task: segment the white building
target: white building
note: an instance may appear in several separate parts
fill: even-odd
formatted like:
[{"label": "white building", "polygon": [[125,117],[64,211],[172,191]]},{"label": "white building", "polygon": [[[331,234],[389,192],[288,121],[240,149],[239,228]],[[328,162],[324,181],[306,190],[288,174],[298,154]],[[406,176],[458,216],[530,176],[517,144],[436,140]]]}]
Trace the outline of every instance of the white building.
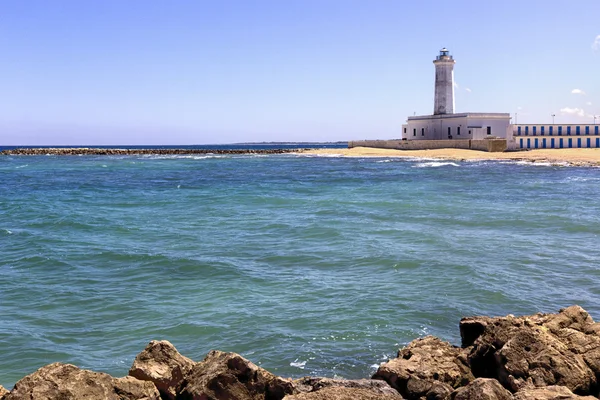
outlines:
[{"label": "white building", "polygon": [[433,62],[436,70],[435,79],[434,114],[408,117],[407,124],[402,125],[402,140],[438,140],[479,139],[494,138],[507,139],[507,142],[512,143],[513,131],[510,122],[511,118],[509,113],[454,113],[454,79],[453,70],[455,61],[447,49],[443,48]]}]

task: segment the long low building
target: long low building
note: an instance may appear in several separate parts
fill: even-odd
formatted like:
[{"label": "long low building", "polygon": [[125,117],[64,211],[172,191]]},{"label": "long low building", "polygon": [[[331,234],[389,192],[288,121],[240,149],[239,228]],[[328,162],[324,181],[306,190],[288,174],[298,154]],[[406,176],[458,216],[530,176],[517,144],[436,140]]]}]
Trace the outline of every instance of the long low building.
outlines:
[{"label": "long low building", "polygon": [[547,148],[600,148],[600,125],[580,124],[519,124],[517,125],[512,125],[513,137],[516,143],[516,148],[524,149]]},{"label": "long low building", "polygon": [[448,114],[417,116],[408,117],[407,124],[402,125],[403,133],[402,137],[408,140],[439,140],[472,139],[479,140],[494,137],[498,137],[511,140],[513,131],[510,127],[510,120],[511,118],[509,113],[457,113],[455,114]]}]

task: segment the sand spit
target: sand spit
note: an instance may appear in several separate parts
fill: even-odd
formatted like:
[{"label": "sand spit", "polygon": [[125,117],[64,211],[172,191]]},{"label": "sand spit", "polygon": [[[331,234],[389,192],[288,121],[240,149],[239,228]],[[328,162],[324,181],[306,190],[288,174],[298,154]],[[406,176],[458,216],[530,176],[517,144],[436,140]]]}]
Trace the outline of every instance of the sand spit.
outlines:
[{"label": "sand spit", "polygon": [[556,165],[587,166],[600,166],[600,148],[586,149],[542,149],[497,153],[493,153],[474,150],[454,149],[410,150],[381,149],[376,148],[357,147],[348,149],[304,149],[299,152],[308,155],[325,156],[338,155],[346,157],[387,157],[410,158],[426,158],[446,160],[499,160],[522,161],[534,163],[548,163]]}]

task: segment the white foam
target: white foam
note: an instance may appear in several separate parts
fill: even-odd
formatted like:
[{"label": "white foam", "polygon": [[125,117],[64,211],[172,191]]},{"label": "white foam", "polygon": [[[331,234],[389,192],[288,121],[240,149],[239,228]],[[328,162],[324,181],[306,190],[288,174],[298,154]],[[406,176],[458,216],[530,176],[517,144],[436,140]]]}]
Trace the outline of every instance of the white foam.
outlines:
[{"label": "white foam", "polygon": [[318,154],[292,153],[286,153],[291,156],[307,158],[336,158],[345,157],[343,156],[345,155],[336,153],[334,154]]},{"label": "white foam", "polygon": [[428,157],[410,157],[411,161],[439,161],[439,159],[438,158]]},{"label": "white foam", "polygon": [[564,182],[583,182],[596,181],[600,181],[600,178],[596,177],[569,177],[565,179]]},{"label": "white foam", "polygon": [[485,163],[489,162],[493,162],[496,160],[481,159],[476,158],[472,159],[467,159],[462,161],[473,163],[478,163],[482,162]]},{"label": "white foam", "polygon": [[520,160],[515,162],[515,164],[519,165],[540,166],[566,166],[570,164],[566,163],[558,163],[546,162],[530,161]]},{"label": "white foam", "polygon": [[302,369],[304,369],[307,361],[298,361],[298,359],[297,359],[289,364],[291,365],[289,366],[296,367]]},{"label": "white foam", "polygon": [[316,157],[327,158],[335,158],[344,157],[344,155],[342,154],[317,154]]},{"label": "white foam", "polygon": [[145,154],[140,156],[143,158],[152,159],[186,159],[199,160],[217,158],[225,158],[231,155],[219,155],[215,154],[197,155],[161,155],[149,154]]},{"label": "white foam", "polygon": [[433,162],[429,162],[419,163],[414,166],[416,168],[434,168],[446,166],[450,166],[459,167],[460,165],[456,163],[452,162],[447,162],[435,161]]}]

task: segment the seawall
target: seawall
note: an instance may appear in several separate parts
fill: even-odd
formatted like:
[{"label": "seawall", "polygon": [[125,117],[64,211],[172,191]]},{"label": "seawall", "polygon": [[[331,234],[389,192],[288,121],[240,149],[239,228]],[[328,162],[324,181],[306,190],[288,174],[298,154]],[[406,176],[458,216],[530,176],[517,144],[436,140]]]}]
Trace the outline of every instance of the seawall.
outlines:
[{"label": "seawall", "polygon": [[229,154],[233,155],[242,154],[277,154],[294,153],[304,149],[207,149],[124,149],[102,148],[64,148],[59,147],[55,148],[20,148],[0,151],[0,155],[178,155],[201,154]]}]

